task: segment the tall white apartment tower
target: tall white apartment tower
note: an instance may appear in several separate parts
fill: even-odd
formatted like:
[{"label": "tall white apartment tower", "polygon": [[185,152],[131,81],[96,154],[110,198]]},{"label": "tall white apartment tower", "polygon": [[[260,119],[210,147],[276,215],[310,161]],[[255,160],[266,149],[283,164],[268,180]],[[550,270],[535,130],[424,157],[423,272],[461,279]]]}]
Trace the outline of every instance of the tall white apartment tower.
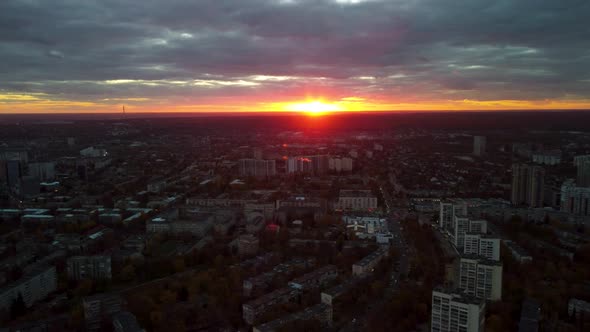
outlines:
[{"label": "tall white apartment tower", "polygon": [[500,239],[489,236],[485,234],[469,232],[465,234],[464,247],[464,254],[469,255],[478,255],[487,259],[495,261],[500,261]]},{"label": "tall white apartment tower", "polygon": [[454,219],[456,215],[461,215],[459,216],[467,215],[467,203],[460,201],[441,201],[440,205],[439,216],[439,224],[441,228],[450,231],[454,230]]},{"label": "tall white apartment tower", "polygon": [[482,219],[475,220],[471,220],[466,216],[455,215],[454,222],[453,237],[453,241],[456,248],[461,252],[464,250],[465,242],[465,234],[470,232],[473,233],[478,233],[485,234],[487,231],[487,221]]},{"label": "tall white apartment tower", "polygon": [[488,260],[479,256],[471,255],[466,255],[461,257],[460,264],[459,288],[467,294],[487,300],[494,301],[501,300],[502,292],[502,273],[503,267],[501,262]]},{"label": "tall white apartment tower", "polygon": [[431,331],[432,332],[479,332],[484,331],[485,323],[485,315],[486,305],[484,300],[473,297],[454,290],[449,290],[441,288],[435,288],[432,293]]}]

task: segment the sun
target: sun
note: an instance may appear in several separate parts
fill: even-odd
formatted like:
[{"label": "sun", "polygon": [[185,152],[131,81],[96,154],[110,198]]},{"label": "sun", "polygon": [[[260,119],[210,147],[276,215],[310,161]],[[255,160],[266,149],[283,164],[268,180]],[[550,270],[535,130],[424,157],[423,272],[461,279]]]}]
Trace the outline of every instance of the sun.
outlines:
[{"label": "sun", "polygon": [[332,103],[327,103],[319,100],[310,101],[301,103],[294,103],[287,105],[287,110],[298,112],[302,112],[312,116],[318,116],[333,112],[341,111],[343,109],[339,105]]}]

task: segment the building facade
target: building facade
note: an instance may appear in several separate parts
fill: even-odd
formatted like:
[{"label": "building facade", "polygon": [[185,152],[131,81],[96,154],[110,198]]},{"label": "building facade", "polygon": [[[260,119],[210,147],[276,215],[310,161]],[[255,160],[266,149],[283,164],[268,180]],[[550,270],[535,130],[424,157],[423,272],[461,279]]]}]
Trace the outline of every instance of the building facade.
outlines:
[{"label": "building facade", "polygon": [[0,310],[9,310],[13,302],[21,296],[27,308],[30,307],[35,303],[46,298],[51,293],[57,289],[57,276],[55,266],[42,266],[36,268],[15,282],[0,289]]},{"label": "building facade", "polygon": [[485,259],[474,255],[466,255],[461,257],[460,264],[459,288],[467,294],[473,296],[484,299],[494,301],[501,300],[502,292],[502,263]]},{"label": "building facade", "polygon": [[580,216],[590,216],[590,187],[579,187],[571,180],[567,180],[569,181],[564,182],[561,188],[561,196],[560,209],[561,211],[573,214]]},{"label": "building facade", "polygon": [[261,178],[266,178],[271,177],[276,175],[276,160],[247,159],[239,159],[239,172],[240,176],[252,177]]},{"label": "building facade", "polygon": [[433,290],[432,295],[431,332],[483,332],[485,327],[485,314],[486,306],[484,300],[472,297],[454,290],[448,290],[439,288]]},{"label": "building facade", "polygon": [[99,255],[95,256],[76,256],[72,257],[67,260],[67,272],[69,280],[80,280],[84,279],[101,280],[108,280],[112,278],[112,274],[111,257],[104,255]]},{"label": "building facade", "polygon": [[289,174],[300,173],[314,175],[319,175],[326,174],[329,169],[329,155],[314,155],[312,156],[301,156],[291,157],[287,159],[286,172]]},{"label": "building facade", "polygon": [[499,261],[500,259],[500,239],[488,236],[484,234],[478,233],[465,233],[465,239],[464,254],[469,255],[478,255],[490,260]]},{"label": "building facade", "polygon": [[467,204],[462,201],[449,200],[440,202],[439,217],[439,225],[441,228],[450,232],[454,229],[454,219],[456,215],[462,216],[467,215]]},{"label": "building facade", "polygon": [[541,207],[543,206],[544,196],[544,181],[545,171],[542,167],[523,164],[514,164],[512,167],[512,184],[511,203],[516,206]]},{"label": "building facade", "polygon": [[377,209],[378,205],[377,199],[370,190],[341,190],[339,196],[338,201],[334,205],[334,209],[339,210],[366,211],[371,211]]},{"label": "building facade", "polygon": [[452,236],[453,242],[455,246],[459,251],[463,251],[465,246],[465,237],[466,233],[476,233],[485,234],[487,231],[487,221],[482,219],[473,220],[468,217],[464,215],[460,216],[455,214],[454,221],[454,226],[452,232]]},{"label": "building facade", "polygon": [[474,136],[473,147],[473,154],[477,156],[481,156],[485,155],[486,151],[486,142],[487,140],[485,136]]},{"label": "building facade", "polygon": [[577,169],[577,185],[581,187],[590,187],[590,155],[585,155],[583,156],[578,156],[574,157],[574,164]]}]

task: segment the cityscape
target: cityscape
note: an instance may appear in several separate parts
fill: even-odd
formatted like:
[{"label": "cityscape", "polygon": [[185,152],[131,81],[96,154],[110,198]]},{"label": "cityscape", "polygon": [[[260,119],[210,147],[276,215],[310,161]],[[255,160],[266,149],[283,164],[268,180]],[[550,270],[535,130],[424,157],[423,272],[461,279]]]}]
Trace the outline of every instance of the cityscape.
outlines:
[{"label": "cityscape", "polygon": [[0,0],[0,332],[590,332],[590,23],[590,1],[520,0],[141,0]]},{"label": "cityscape", "polygon": [[[490,115],[515,128],[499,130],[485,119],[471,123],[471,129],[455,129],[435,118],[442,115],[356,115],[202,118],[117,118],[108,120],[4,121],[0,130],[1,228],[1,272],[0,310],[5,331],[203,331],[580,331],[589,328],[590,296],[590,243],[587,229],[590,218],[590,130],[517,129],[523,114]],[[545,124],[553,117],[589,119],[586,113],[546,113]],[[360,126],[356,118],[360,116],[372,120]]]}]

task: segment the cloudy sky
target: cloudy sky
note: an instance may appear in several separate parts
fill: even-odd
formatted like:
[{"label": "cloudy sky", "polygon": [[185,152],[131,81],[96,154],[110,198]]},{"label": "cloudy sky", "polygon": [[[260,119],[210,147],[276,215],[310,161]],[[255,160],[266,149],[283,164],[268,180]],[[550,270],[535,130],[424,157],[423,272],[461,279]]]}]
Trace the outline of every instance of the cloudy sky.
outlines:
[{"label": "cloudy sky", "polygon": [[590,1],[583,0],[195,0],[0,0],[0,112],[117,112],[125,104],[128,111],[283,111],[289,103],[318,99],[352,110],[509,109],[590,108]]}]

